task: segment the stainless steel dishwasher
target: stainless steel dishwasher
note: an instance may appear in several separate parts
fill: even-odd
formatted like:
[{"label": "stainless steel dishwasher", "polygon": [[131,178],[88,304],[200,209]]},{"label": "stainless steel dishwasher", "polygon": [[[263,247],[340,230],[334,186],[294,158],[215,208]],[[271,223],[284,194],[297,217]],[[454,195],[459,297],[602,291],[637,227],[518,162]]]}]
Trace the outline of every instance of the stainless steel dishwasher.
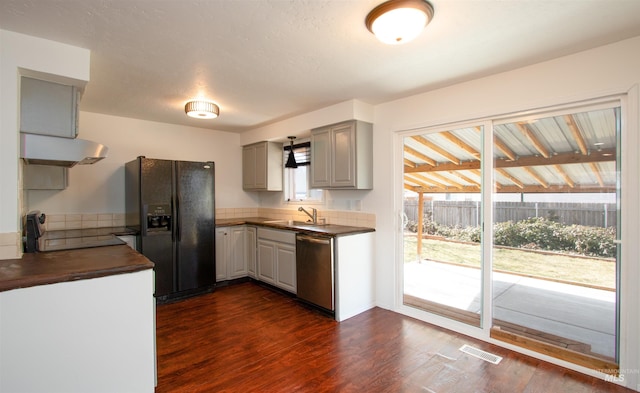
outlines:
[{"label": "stainless steel dishwasher", "polygon": [[297,287],[297,297],[303,301],[320,307],[328,311],[335,312],[334,297],[334,241],[332,237],[319,235],[297,234],[296,239],[296,265]]}]

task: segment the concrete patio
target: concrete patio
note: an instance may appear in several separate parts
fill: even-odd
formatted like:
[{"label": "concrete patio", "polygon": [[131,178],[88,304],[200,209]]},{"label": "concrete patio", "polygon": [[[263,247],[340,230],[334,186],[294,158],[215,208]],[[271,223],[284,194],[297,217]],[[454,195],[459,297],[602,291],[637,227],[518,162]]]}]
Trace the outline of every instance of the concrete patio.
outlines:
[{"label": "concrete patio", "polygon": [[[591,347],[591,352],[611,358],[615,358],[616,306],[616,292],[520,276],[493,272],[493,318],[497,319],[586,344]],[[422,262],[404,263],[404,293],[410,295],[448,306],[476,313],[481,311],[481,273],[478,269],[422,260]]]}]

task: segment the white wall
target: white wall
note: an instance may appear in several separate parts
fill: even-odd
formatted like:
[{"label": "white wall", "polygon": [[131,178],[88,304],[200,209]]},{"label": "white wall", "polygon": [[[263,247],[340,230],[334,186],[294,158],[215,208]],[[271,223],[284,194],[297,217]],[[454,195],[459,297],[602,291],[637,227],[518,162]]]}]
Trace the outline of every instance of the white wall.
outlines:
[{"label": "white wall", "polygon": [[252,143],[266,140],[271,141],[287,141],[287,136],[305,137],[309,137],[311,129],[347,120],[356,119],[372,123],[374,115],[372,106],[361,101],[357,100],[349,100],[314,111],[302,114],[244,132],[241,138],[242,145],[246,145]]},{"label": "white wall", "polygon": [[255,207],[257,203],[256,196],[242,191],[241,177],[242,163],[241,157],[240,134],[112,116],[81,111],[79,118],[79,138],[96,141],[109,147],[108,157],[92,165],[77,165],[69,170],[69,187],[62,191],[46,191],[34,190],[26,191],[27,199],[26,203],[29,210],[37,209],[51,214],[90,213],[124,213],[124,164],[141,155],[152,158],[198,161],[214,161],[216,174],[216,208],[235,207]]},{"label": "white wall", "polygon": [[396,136],[398,131],[457,122],[575,102],[631,91],[630,100],[626,113],[631,116],[623,126],[626,131],[626,144],[623,140],[623,158],[627,176],[623,181],[623,208],[625,212],[623,235],[621,338],[622,347],[621,368],[629,370],[624,383],[635,389],[640,389],[638,371],[640,367],[638,333],[640,329],[640,308],[637,301],[640,297],[637,289],[640,276],[638,256],[640,252],[640,214],[637,199],[640,168],[638,134],[638,84],[640,80],[640,36],[628,40],[546,62],[375,106],[374,139],[374,191],[366,195],[365,205],[374,206],[377,214],[376,267],[377,287],[377,305],[388,309],[401,310],[399,297],[398,262],[396,245],[399,241],[398,217],[401,206],[402,174],[401,144]]}]

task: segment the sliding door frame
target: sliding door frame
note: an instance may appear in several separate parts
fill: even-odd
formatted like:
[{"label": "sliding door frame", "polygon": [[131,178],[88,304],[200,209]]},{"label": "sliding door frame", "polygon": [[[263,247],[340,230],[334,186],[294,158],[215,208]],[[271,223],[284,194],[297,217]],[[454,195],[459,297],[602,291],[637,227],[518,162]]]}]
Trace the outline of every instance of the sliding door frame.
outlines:
[{"label": "sliding door frame", "polygon": [[[395,309],[399,312],[433,324],[552,363],[590,375],[609,380],[636,389],[640,389],[640,338],[637,333],[640,328],[640,313],[635,305],[640,297],[640,261],[637,257],[640,253],[640,205],[636,202],[640,192],[640,103],[638,85],[624,92],[616,92],[599,97],[511,113],[497,114],[473,120],[437,124],[396,131],[393,144],[396,212],[397,221],[396,240],[396,270]],[[622,245],[619,262],[618,315],[619,324],[618,339],[619,353],[618,362],[622,378],[612,379],[604,373],[491,338],[490,333],[492,325],[492,248],[493,240],[492,225],[483,225],[493,222],[493,125],[503,119],[573,109],[577,110],[592,105],[615,101],[621,108],[621,131],[622,145],[620,153],[622,172],[620,197],[621,201],[620,208],[624,213],[620,227],[622,232],[618,237]],[[402,301],[404,285],[403,278],[402,238],[403,176],[403,153],[404,137],[421,133],[460,128],[471,125],[483,126],[482,139],[482,199],[483,245],[482,258],[483,278],[481,327],[475,327],[405,305]],[[633,308],[634,312],[624,312]]]},{"label": "sliding door frame", "polygon": [[[403,197],[402,193],[403,187],[403,166],[399,164],[397,173],[396,190],[402,190],[396,194],[398,225],[396,248],[396,256],[397,260],[396,267],[396,311],[434,324],[445,328],[487,341],[490,341],[489,330],[483,327],[490,326],[490,311],[488,314],[486,305],[490,303],[491,292],[486,290],[491,288],[491,269],[486,269],[486,263],[492,261],[486,257],[491,255],[492,250],[482,250],[481,263],[482,272],[481,285],[481,306],[480,327],[475,326],[439,315],[408,306],[403,304],[404,287],[403,252]],[[486,154],[487,127],[491,127],[491,121],[486,119],[468,121],[414,128],[397,132],[394,138],[394,152],[395,162],[403,164],[403,156],[404,138],[413,135],[432,133],[450,129],[458,129],[482,126],[481,137],[481,158]],[[491,189],[487,190],[487,184],[491,184],[491,171],[487,171],[489,178],[488,182],[484,163],[481,161],[482,180],[481,185],[481,205],[485,203],[485,198],[491,198]],[[482,206],[481,211],[481,221],[486,220],[485,214],[491,214]],[[487,228],[483,225],[483,240],[486,235]],[[492,153],[492,146],[488,146],[490,150]]]}]

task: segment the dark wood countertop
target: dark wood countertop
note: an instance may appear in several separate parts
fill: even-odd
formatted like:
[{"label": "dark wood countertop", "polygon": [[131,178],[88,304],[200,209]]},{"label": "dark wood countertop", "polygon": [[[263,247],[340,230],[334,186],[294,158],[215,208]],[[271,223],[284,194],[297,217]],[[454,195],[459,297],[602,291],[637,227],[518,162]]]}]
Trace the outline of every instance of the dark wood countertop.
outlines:
[{"label": "dark wood countertop", "polygon": [[289,224],[284,220],[278,220],[270,218],[254,217],[222,219],[216,219],[216,226],[220,227],[225,226],[248,225],[254,225],[267,227],[277,229],[289,230],[293,231],[313,234],[317,234],[334,237],[359,234],[363,233],[374,232],[375,228],[327,224],[319,225]]},{"label": "dark wood countertop", "polygon": [[108,246],[58,251],[31,253],[25,253],[21,259],[0,260],[0,292],[21,288],[108,276],[135,272],[153,268],[153,263],[143,255],[125,245]]}]

